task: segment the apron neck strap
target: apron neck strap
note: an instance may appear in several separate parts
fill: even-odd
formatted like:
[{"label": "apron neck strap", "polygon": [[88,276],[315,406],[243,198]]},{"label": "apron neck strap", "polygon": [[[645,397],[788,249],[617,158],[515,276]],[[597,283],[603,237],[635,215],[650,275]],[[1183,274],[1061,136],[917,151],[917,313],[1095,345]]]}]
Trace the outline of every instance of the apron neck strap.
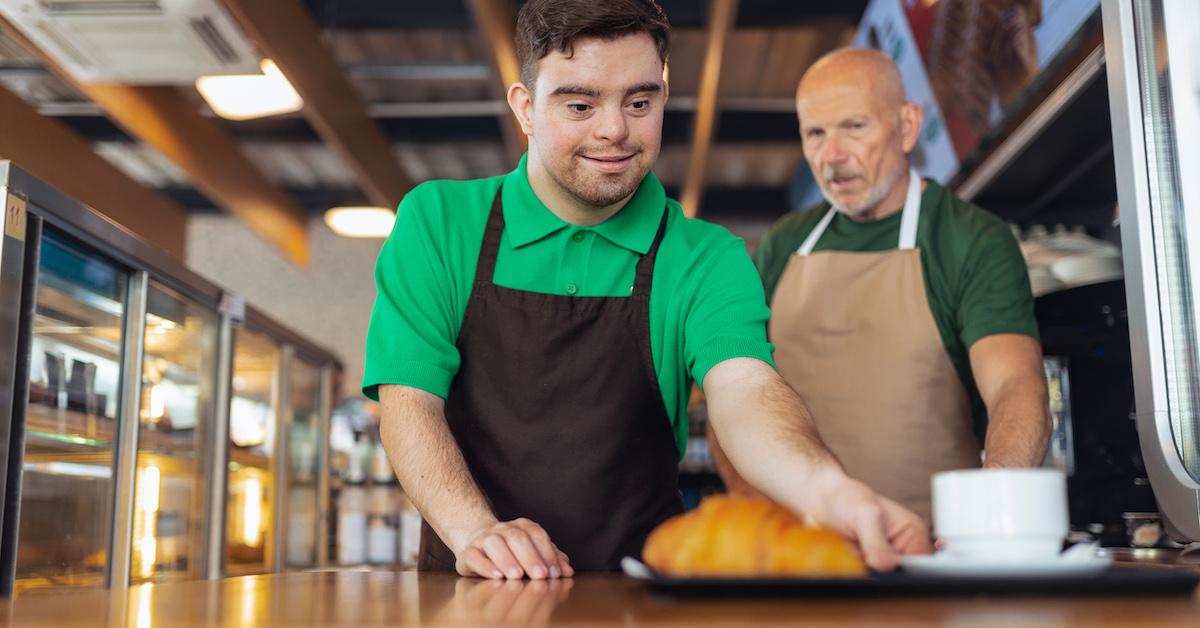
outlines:
[{"label": "apron neck strap", "polygon": [[[498,251],[506,223],[503,215],[502,194],[503,184],[501,184],[494,195],[476,268],[475,285],[486,286],[493,282]],[[636,266],[635,281],[632,292],[635,297],[648,299],[658,250],[664,237],[670,212],[668,206],[664,205],[662,215],[652,244],[647,253],[640,258]]]},{"label": "apron neck strap", "polygon": [[654,239],[648,252],[640,258],[636,266],[635,282],[631,295],[636,298],[643,298],[648,300],[650,291],[657,253],[664,237],[669,215],[669,208],[664,204],[662,216]]},{"label": "apron neck strap", "polygon": [[503,182],[495,193],[489,214],[481,247],[476,267],[475,286],[489,286],[493,281],[498,251],[505,225],[502,204],[502,196]]},{"label": "apron neck strap", "polygon": [[797,255],[806,256],[811,254],[819,239],[838,212],[836,208],[831,207],[830,209],[808,236],[797,251]]},{"label": "apron neck strap", "polygon": [[909,181],[904,209],[901,220],[898,248],[904,250],[915,248],[920,209],[921,195],[921,180],[915,170],[910,167],[909,172]]},{"label": "apron neck strap", "polygon": [[[921,180],[915,170],[910,167],[909,172],[909,181],[907,189],[905,205],[902,213],[898,245],[899,249],[915,249],[916,238],[920,212],[921,190]],[[797,255],[806,256],[812,253],[815,246],[838,212],[836,208],[831,208],[825,215],[797,250]]]}]

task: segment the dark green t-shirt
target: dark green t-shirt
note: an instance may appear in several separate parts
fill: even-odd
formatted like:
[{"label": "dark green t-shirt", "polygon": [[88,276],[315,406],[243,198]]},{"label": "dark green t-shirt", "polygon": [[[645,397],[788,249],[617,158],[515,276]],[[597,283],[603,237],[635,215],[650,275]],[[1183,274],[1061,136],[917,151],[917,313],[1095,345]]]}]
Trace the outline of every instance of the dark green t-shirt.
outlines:
[{"label": "dark green t-shirt", "polygon": [[772,348],[766,340],[767,307],[744,243],[720,226],[686,217],[678,203],[668,198],[655,175],[650,172],[625,207],[603,223],[589,228],[568,224],[547,209],[531,189],[524,157],[516,169],[504,176],[468,181],[430,181],[415,187],[401,201],[393,230],[378,256],[375,276],[378,292],[368,329],[363,392],[375,400],[379,384],[403,384],[445,397],[461,363],[456,341],[471,292],[485,226],[495,193],[503,182],[502,199],[506,226],[497,255],[493,282],[508,288],[568,296],[630,296],[638,261],[652,244],[664,211],[668,213],[666,230],[656,258],[649,303],[651,353],[664,402],[681,454],[687,442],[686,406],[693,379],[699,383],[713,366],[731,358],[748,357],[771,363]]},{"label": "dark green t-shirt", "polygon": [[[977,340],[993,334],[1014,333],[1038,337],[1026,264],[1015,239],[1007,225],[995,215],[958,198],[937,183],[929,180],[922,196],[916,244],[920,251],[927,300],[948,354],[972,400],[978,429],[982,427],[987,418],[972,375],[967,351]],[[754,256],[769,304],[786,264],[831,206],[826,202],[814,208],[785,216],[767,232]],[[897,212],[879,221],[858,223],[839,213],[818,241],[813,251],[875,252],[897,248],[902,212]]]}]

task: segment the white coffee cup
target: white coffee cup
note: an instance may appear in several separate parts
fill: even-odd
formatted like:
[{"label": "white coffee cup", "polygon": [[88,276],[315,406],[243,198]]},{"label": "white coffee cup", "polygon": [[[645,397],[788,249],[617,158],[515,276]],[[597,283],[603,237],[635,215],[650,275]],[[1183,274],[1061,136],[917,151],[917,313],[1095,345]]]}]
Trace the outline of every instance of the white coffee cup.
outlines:
[{"label": "white coffee cup", "polygon": [[934,533],[943,543],[942,551],[955,558],[1009,563],[1052,558],[1060,554],[1069,527],[1065,475],[1057,469],[970,469],[936,473],[932,480]]}]

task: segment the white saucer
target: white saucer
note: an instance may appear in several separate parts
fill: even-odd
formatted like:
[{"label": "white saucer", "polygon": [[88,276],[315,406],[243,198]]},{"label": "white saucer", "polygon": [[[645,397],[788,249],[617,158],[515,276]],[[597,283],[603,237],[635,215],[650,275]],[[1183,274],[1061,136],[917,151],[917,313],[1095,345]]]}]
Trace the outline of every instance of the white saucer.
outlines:
[{"label": "white saucer", "polygon": [[989,560],[957,558],[945,553],[929,555],[900,556],[900,563],[905,572],[921,576],[942,576],[984,578],[1065,577],[1096,575],[1108,569],[1111,564],[1111,556],[1086,556],[1061,554],[1053,558],[1012,562],[1000,562]]}]

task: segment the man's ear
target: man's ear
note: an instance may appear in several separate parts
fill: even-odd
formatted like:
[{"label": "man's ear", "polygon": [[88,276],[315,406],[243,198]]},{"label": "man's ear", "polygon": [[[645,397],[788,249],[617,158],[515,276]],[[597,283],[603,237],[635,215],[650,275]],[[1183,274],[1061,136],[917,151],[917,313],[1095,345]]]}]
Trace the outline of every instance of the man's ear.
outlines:
[{"label": "man's ear", "polygon": [[919,104],[908,102],[901,106],[900,114],[901,120],[901,132],[902,144],[904,152],[908,153],[913,150],[918,139],[923,120],[923,111]]},{"label": "man's ear", "polygon": [[669,78],[670,72],[670,68],[669,64],[664,64],[663,71],[663,81],[664,89],[663,93],[664,99],[664,104],[669,100],[670,84]]},{"label": "man's ear", "polygon": [[521,82],[517,82],[510,85],[507,94],[507,98],[510,108],[516,117],[520,125],[523,133],[528,136],[532,136],[532,118],[533,96],[529,89]]}]

